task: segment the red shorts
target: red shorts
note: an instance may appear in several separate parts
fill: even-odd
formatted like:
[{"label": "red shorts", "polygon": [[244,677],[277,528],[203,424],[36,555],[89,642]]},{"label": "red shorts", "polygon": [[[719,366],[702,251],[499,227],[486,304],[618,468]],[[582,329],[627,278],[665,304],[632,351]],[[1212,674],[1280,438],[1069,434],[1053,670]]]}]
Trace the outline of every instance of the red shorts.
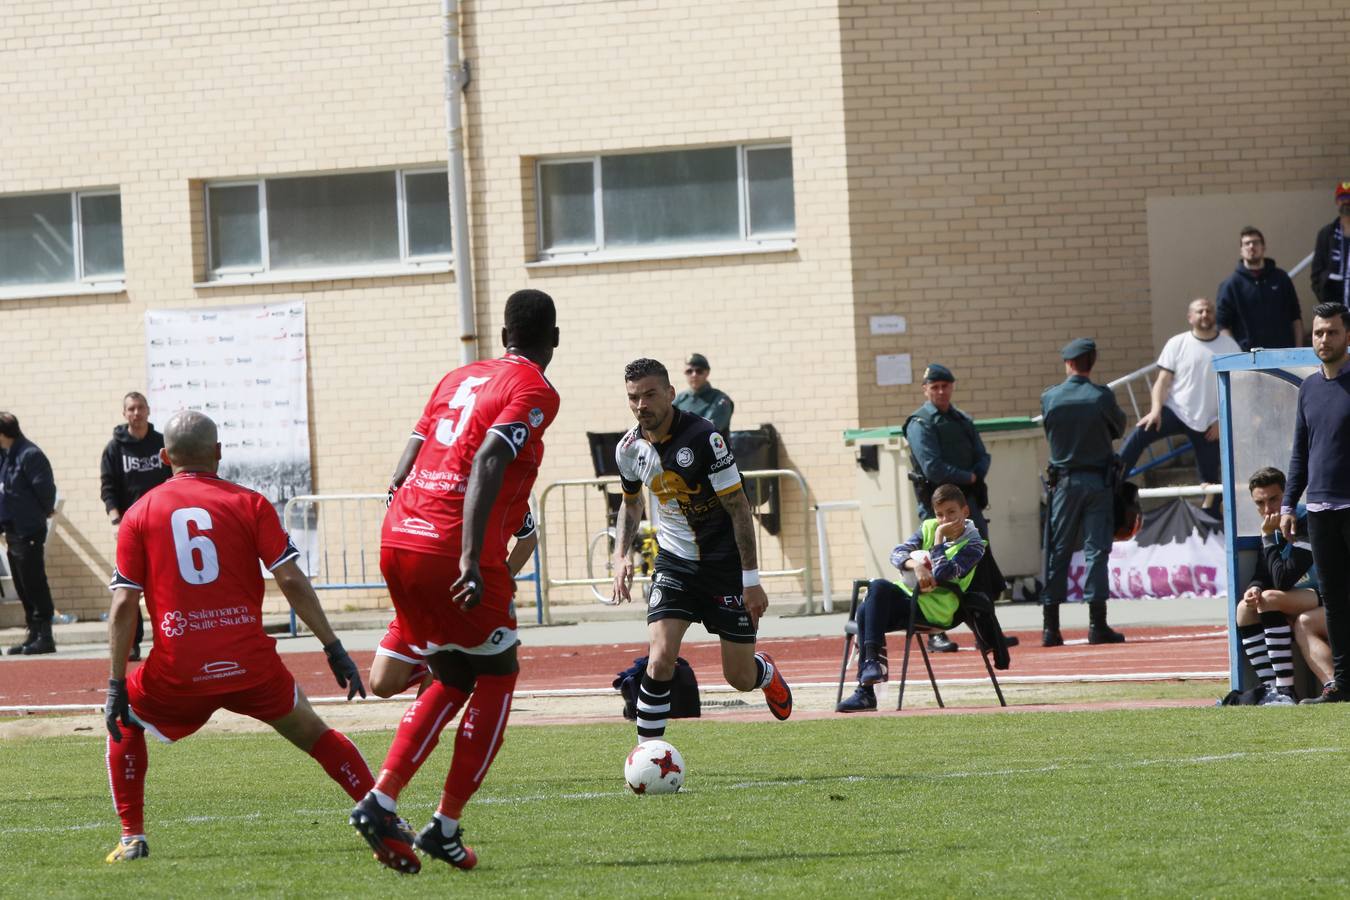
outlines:
[{"label": "red shorts", "polygon": [[388,626],[385,634],[380,641],[375,655],[388,657],[420,666],[424,663],[422,657],[414,651],[410,645],[405,631],[399,618],[395,616]]},{"label": "red shorts", "polygon": [[216,710],[223,709],[270,723],[282,718],[294,710],[298,697],[298,690],[293,676],[278,657],[262,681],[232,692],[207,694],[187,692],[180,687],[156,683],[144,684],[145,666],[138,667],[127,679],[129,702],[135,720],[153,735],[166,742],[181,740],[199,730]]},{"label": "red shorts", "polygon": [[460,577],[456,559],[387,546],[381,550],[381,566],[396,612],[403,639],[416,654],[424,656],[443,650],[458,650],[475,655],[494,655],[515,645],[518,641],[516,630],[517,623],[513,600],[514,581],[505,565],[481,568],[484,586],[481,604],[466,612],[451,601],[450,586]]}]

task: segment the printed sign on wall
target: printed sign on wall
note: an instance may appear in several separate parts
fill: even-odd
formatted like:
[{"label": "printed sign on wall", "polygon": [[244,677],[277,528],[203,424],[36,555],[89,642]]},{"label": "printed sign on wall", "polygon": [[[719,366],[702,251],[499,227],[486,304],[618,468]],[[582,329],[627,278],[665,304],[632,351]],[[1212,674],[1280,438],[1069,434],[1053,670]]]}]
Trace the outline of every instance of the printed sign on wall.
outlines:
[{"label": "printed sign on wall", "polygon": [[274,503],[279,515],[287,499],[312,491],[307,400],[306,317],[303,300],[288,303],[185,310],[151,310],[146,313],[148,384],[147,394],[157,428],[162,429],[176,410],[195,409],[207,414],[217,423],[222,449],[221,476],[258,491]]}]

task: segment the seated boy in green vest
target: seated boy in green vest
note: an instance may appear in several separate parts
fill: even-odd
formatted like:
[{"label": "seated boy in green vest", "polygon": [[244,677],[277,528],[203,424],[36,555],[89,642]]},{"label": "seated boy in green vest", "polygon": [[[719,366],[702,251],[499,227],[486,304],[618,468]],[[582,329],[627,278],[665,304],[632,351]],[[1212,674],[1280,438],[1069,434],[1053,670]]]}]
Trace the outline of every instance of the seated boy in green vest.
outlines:
[{"label": "seated boy in green vest", "polygon": [[958,592],[964,592],[971,583],[975,568],[985,554],[985,545],[973,521],[968,518],[969,510],[963,491],[954,484],[942,484],[933,492],[932,501],[935,517],[924,521],[920,529],[892,551],[890,560],[901,572],[900,582],[874,579],[855,615],[861,652],[857,690],[837,706],[837,712],[847,713],[877,709],[874,685],[887,679],[885,656],[886,633],[909,627],[910,598],[917,591],[917,624],[945,629],[951,626],[960,601]]}]

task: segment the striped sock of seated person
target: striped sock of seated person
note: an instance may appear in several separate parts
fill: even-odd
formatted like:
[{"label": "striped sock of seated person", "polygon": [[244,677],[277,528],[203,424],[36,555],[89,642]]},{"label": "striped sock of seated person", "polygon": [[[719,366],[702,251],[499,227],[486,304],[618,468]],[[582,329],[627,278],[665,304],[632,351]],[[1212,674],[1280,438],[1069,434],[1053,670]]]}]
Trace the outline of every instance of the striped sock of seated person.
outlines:
[{"label": "striped sock of seated person", "polygon": [[1238,635],[1245,655],[1260,681],[1268,688],[1275,688],[1275,673],[1268,650],[1265,630],[1260,623],[1238,626]]}]

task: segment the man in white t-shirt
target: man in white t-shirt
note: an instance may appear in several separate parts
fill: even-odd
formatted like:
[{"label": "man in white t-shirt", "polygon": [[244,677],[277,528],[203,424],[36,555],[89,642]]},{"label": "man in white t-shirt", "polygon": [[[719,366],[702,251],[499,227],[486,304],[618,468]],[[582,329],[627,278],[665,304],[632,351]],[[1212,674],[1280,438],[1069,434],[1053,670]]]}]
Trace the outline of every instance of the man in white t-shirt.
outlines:
[{"label": "man in white t-shirt", "polygon": [[1146,445],[1170,436],[1185,435],[1192,445],[1201,483],[1216,484],[1221,482],[1218,436],[1218,381],[1212,360],[1217,355],[1242,352],[1233,337],[1221,334],[1217,325],[1215,303],[1208,298],[1198,298],[1189,303],[1187,317],[1190,330],[1176,335],[1167,341],[1157,361],[1159,372],[1151,391],[1151,407],[1122,442],[1119,454],[1128,476]]}]

